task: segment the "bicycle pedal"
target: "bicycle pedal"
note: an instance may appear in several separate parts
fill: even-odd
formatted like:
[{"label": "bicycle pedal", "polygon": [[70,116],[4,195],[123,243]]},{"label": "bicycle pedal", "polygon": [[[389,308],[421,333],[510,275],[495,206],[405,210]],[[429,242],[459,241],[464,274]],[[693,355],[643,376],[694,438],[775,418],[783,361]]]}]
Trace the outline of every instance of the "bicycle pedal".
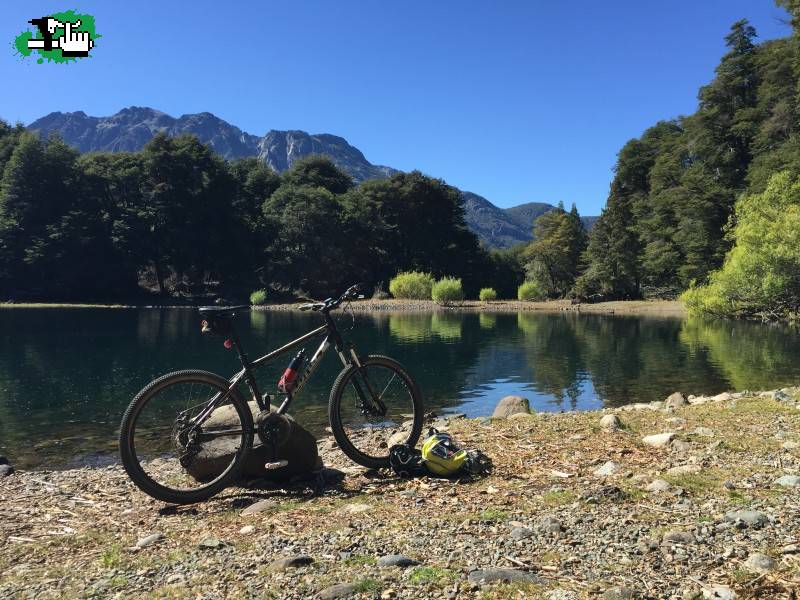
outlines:
[{"label": "bicycle pedal", "polygon": [[283,459],[278,461],[270,462],[265,463],[264,468],[268,470],[273,470],[281,468],[288,466],[288,460]]}]

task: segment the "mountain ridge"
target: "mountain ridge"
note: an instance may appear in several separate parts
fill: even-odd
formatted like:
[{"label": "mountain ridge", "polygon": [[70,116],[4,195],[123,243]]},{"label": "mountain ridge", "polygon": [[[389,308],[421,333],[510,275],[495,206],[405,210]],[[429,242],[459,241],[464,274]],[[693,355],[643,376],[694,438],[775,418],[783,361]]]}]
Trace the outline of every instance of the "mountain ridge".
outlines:
[{"label": "mountain ridge", "polygon": [[[324,154],[358,183],[371,179],[388,177],[400,171],[387,166],[371,164],[359,149],[351,145],[345,138],[328,133],[312,134],[302,130],[270,130],[262,136],[251,134],[209,112],[190,113],[175,117],[151,107],[130,106],[106,117],[89,116],[84,111],[52,112],[30,123],[27,127],[45,137],[53,133],[59,134],[66,143],[82,152],[103,152],[138,151],[156,134],[163,131],[169,135],[192,134],[227,160],[255,157],[264,162],[277,172],[286,171],[296,160],[311,154]],[[493,248],[505,248],[532,240],[531,231],[534,219],[555,207],[547,203],[527,203],[505,209],[498,207],[485,197],[463,190],[466,223],[483,243]],[[584,217],[584,222],[589,228],[597,217]]]}]

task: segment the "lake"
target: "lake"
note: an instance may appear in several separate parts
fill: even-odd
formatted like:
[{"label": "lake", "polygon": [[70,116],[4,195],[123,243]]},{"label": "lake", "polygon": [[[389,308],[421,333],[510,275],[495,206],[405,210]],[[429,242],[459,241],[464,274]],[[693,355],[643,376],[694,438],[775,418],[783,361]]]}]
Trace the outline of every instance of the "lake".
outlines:
[{"label": "lake", "polygon": [[[384,353],[401,361],[421,386],[427,411],[462,412],[472,417],[490,414],[499,398],[511,394],[526,396],[537,411],[587,410],[662,399],[675,390],[696,394],[748,389],[770,389],[800,382],[800,332],[791,326],[689,319],[531,312],[513,313],[435,313],[357,314],[354,331],[345,333],[362,353]],[[238,368],[235,353],[224,349],[220,338],[201,335],[198,315],[193,309],[16,309],[0,309],[0,451],[17,467],[63,467],[107,460],[115,455],[118,424],[125,408],[137,391],[159,374],[185,368],[202,368],[228,376]],[[253,312],[236,318],[246,348],[252,359],[318,325],[318,315],[292,312]],[[290,411],[311,430],[319,434],[326,425],[326,407],[330,387],[341,366],[331,351]],[[258,372],[262,391],[272,391],[291,354]],[[350,327],[350,315],[339,314],[342,328]]]}]

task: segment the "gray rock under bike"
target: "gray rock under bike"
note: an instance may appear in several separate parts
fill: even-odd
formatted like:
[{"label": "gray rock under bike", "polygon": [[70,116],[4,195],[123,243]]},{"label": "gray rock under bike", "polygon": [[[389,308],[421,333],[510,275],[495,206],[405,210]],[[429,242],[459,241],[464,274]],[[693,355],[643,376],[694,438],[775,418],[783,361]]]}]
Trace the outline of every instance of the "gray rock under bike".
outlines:
[{"label": "gray rock under bike", "polygon": [[[300,309],[318,312],[324,321],[321,326],[253,361],[249,360],[234,327],[234,315],[250,306],[200,308],[203,332],[225,337],[226,348],[235,348],[243,368],[229,378],[201,370],[184,370],[166,374],[154,380],[138,393],[125,412],[120,429],[120,452],[124,467],[135,484],[150,496],[169,503],[184,504],[205,500],[235,481],[253,446],[256,435],[264,445],[279,445],[286,429],[285,413],[316,369],[328,349],[333,346],[343,366],[331,389],[328,412],[332,432],[340,448],[352,461],[369,468],[389,467],[389,439],[401,432],[408,432],[404,443],[415,445],[421,433],[423,416],[422,398],[418,387],[400,363],[388,357],[376,355],[359,356],[351,343],[345,343],[330,313],[344,303],[359,297],[358,286],[353,286],[337,298],[304,305]],[[272,394],[261,394],[253,371],[316,338],[322,338],[322,342],[306,363],[304,349],[295,357],[279,383],[284,397],[277,409],[272,404]],[[189,473],[190,462],[214,444],[223,444],[231,449],[229,463],[210,481],[197,481]],[[240,383],[245,383],[253,399],[248,404],[239,388]],[[266,463],[266,468],[282,468],[286,462]]]}]

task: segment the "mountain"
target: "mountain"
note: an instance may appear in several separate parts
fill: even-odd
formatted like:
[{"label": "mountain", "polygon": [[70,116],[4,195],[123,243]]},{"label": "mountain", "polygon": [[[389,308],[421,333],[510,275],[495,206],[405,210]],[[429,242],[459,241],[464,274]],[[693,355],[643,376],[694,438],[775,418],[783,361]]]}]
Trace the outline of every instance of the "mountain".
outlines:
[{"label": "mountain", "polygon": [[[131,106],[107,117],[91,117],[80,111],[67,113],[53,112],[31,123],[28,127],[46,137],[52,133],[58,133],[65,142],[82,152],[105,151],[109,152],[138,151],[157,133],[163,131],[169,135],[192,134],[228,160],[246,157],[257,157],[278,172],[286,171],[297,159],[313,154],[326,155],[357,182],[390,176],[398,171],[390,167],[370,163],[360,150],[349,144],[344,138],[329,134],[312,134],[298,130],[279,131],[271,130],[261,137],[246,132],[208,112],[186,114],[176,118],[152,108]],[[470,192],[463,192],[465,203],[465,218],[472,231],[489,247],[504,248],[530,240],[533,220],[555,207],[544,203],[529,203],[502,210],[485,198]],[[584,224],[589,228],[597,217],[584,217]]]}]

